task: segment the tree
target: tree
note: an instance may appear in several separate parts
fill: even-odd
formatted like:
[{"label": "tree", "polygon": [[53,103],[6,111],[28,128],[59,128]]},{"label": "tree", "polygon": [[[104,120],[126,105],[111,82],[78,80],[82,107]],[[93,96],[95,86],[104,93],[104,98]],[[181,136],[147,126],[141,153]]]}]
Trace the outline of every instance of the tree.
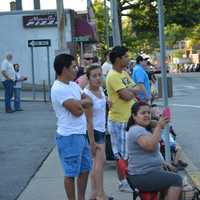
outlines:
[{"label": "tree", "polygon": [[178,25],[174,23],[172,24],[170,24],[165,27],[165,31],[166,47],[171,48],[175,45],[176,42],[184,39],[186,35],[185,34],[185,29],[180,25]]},{"label": "tree", "polygon": [[[119,7],[119,18],[123,44],[124,44],[132,49],[133,53],[137,53],[141,51],[147,52],[151,52],[155,49],[159,48],[158,20],[157,5],[157,0],[117,0]],[[165,0],[164,3],[164,13],[165,25],[166,43],[167,47],[171,48],[177,40],[182,40],[186,39],[191,38],[191,41],[196,41],[199,39],[200,9],[200,0]],[[106,44],[105,35],[105,29],[103,5],[103,0],[94,0],[94,6],[96,11],[97,27],[100,38],[101,48],[104,48]]]},{"label": "tree", "polygon": [[[104,4],[103,0],[94,0],[93,4],[95,13],[95,17],[96,21],[97,31],[99,38],[99,43],[98,54],[100,57],[104,57],[104,55],[107,49],[106,39],[106,35],[105,30],[106,30],[105,23],[104,8]],[[109,23],[109,30],[111,26]]]}]

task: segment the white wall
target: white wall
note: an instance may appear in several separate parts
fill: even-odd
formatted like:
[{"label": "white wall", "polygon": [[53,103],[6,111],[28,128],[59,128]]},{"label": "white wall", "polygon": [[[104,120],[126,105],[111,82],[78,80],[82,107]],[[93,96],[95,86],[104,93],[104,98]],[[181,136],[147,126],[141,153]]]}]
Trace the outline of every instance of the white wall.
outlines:
[{"label": "white wall", "polygon": [[[53,62],[55,55],[55,51],[58,45],[58,40],[57,27],[52,27],[30,28],[23,28],[23,16],[28,15],[36,15],[39,13],[34,12],[21,12],[13,14],[8,13],[4,15],[5,14],[0,13],[0,61],[1,63],[6,52],[9,51],[13,52],[14,58],[13,63],[19,63],[21,66],[21,74],[27,75],[29,79],[28,79],[27,83],[32,83],[32,75],[31,54],[31,50],[28,46],[28,40],[43,39],[51,39],[51,46],[49,47],[50,57],[50,64],[51,84],[54,80],[55,76],[53,66]],[[35,76],[35,84],[41,84],[43,80],[48,81],[47,52],[46,47],[33,47],[34,56]],[[71,41],[72,36],[71,35],[71,29],[69,20],[70,16],[67,12],[66,20],[67,18],[66,29],[66,41]],[[47,14],[44,12],[40,11],[40,14]]]}]

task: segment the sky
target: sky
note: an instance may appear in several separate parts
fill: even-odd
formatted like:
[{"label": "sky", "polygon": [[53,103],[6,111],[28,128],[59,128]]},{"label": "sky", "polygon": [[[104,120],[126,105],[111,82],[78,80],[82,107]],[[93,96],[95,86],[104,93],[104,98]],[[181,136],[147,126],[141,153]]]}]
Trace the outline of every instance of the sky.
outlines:
[{"label": "sky", "polygon": [[[64,6],[66,8],[70,8],[74,10],[86,10],[86,4],[87,0],[63,0]],[[40,3],[41,9],[56,9],[56,0],[40,0]],[[3,11],[9,11],[10,9],[10,2],[14,0],[0,0],[0,12]],[[33,8],[33,1],[35,0],[22,0],[23,11],[24,10],[32,10]]]}]

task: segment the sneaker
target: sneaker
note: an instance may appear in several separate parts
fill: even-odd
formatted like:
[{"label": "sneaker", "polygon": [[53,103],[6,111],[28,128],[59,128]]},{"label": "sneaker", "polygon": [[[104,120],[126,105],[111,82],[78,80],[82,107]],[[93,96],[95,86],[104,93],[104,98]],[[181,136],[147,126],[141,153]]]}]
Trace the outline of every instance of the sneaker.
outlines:
[{"label": "sneaker", "polygon": [[173,166],[179,171],[181,171],[185,169],[185,167],[184,167],[178,163],[179,164],[172,163]]},{"label": "sneaker", "polygon": [[132,193],[133,191],[129,185],[128,182],[124,180],[125,181],[121,181],[119,184],[118,189],[122,192],[127,192]]},{"label": "sneaker", "polygon": [[17,108],[19,109],[15,109],[15,111],[25,111],[21,108]]},{"label": "sneaker", "polygon": [[16,112],[14,110],[10,109],[6,109],[5,113],[6,112],[7,113],[11,113]]},{"label": "sneaker", "polygon": [[178,163],[180,165],[183,167],[187,167],[189,165],[187,163],[181,160],[179,160]]}]

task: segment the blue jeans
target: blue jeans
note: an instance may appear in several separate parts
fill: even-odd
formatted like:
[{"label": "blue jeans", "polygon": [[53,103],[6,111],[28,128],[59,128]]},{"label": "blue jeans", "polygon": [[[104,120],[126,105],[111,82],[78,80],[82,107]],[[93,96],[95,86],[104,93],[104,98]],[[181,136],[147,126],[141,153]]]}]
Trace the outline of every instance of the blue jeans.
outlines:
[{"label": "blue jeans", "polygon": [[14,106],[15,110],[17,110],[21,108],[21,99],[20,98],[21,88],[14,88]]},{"label": "blue jeans", "polygon": [[13,91],[14,81],[10,80],[6,80],[2,82],[5,90],[5,108],[6,110],[10,110],[11,108],[11,100],[13,96]]}]

